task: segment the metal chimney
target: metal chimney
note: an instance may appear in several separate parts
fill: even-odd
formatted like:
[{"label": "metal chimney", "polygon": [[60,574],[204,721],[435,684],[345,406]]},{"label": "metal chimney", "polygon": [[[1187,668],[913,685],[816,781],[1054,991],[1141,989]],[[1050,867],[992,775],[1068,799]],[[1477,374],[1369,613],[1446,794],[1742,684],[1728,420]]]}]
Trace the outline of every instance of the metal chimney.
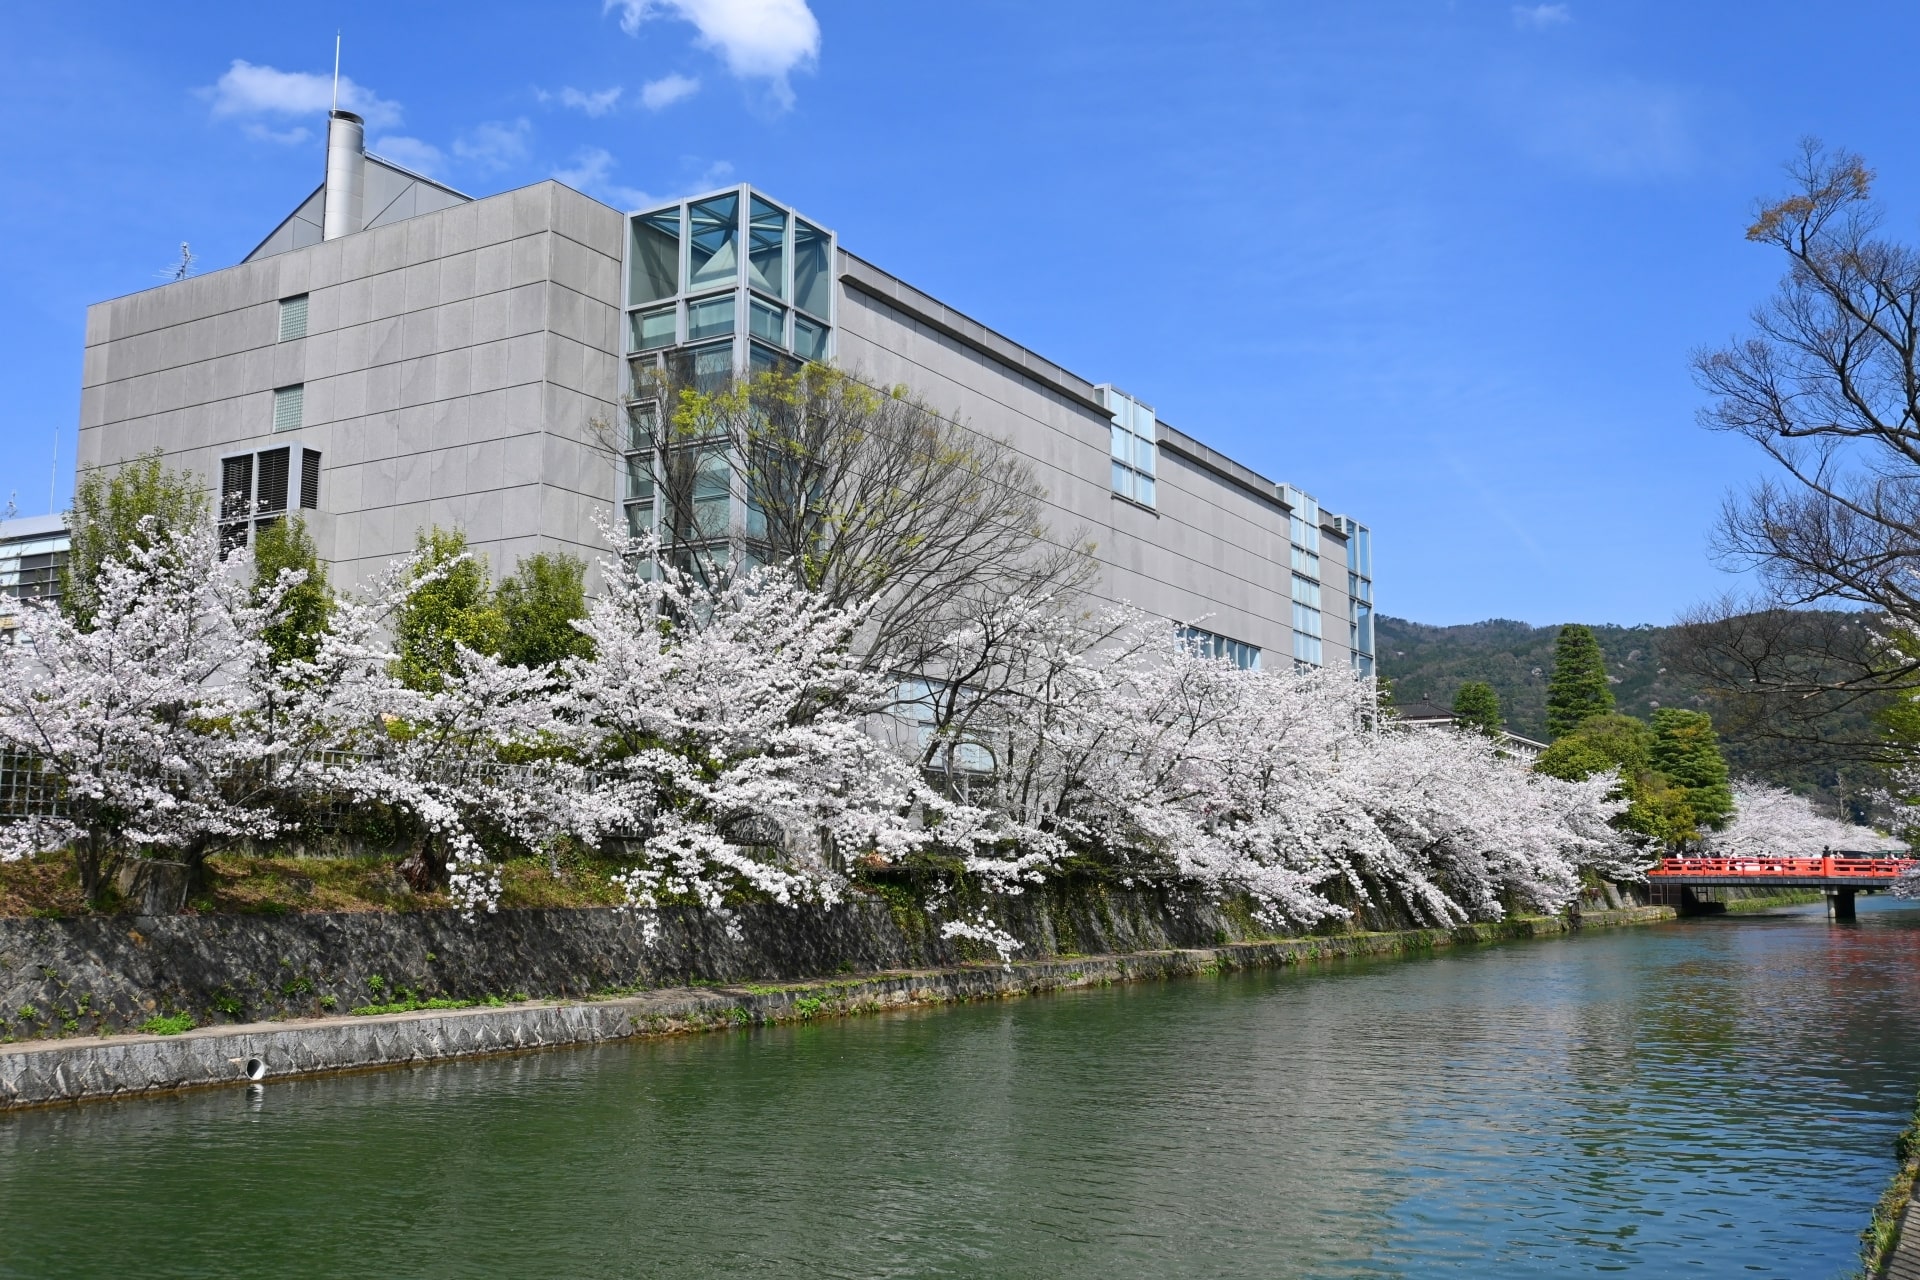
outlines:
[{"label": "metal chimney", "polygon": [[356,114],[338,109],[331,111],[329,122],[323,218],[323,240],[330,240],[362,230],[365,157],[363,119]]}]

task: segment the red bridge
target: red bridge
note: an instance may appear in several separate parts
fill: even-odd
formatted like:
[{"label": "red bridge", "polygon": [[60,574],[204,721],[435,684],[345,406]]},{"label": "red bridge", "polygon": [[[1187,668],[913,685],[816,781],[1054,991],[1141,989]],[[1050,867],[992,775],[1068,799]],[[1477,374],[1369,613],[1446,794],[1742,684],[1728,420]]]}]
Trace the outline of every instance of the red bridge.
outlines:
[{"label": "red bridge", "polygon": [[1653,900],[1684,908],[1702,905],[1691,889],[1724,886],[1772,886],[1783,889],[1814,888],[1825,890],[1830,915],[1837,919],[1853,919],[1855,894],[1886,889],[1903,876],[1920,874],[1920,860],[1843,851],[1815,857],[1736,856],[1732,857],[1666,857],[1647,872]]}]

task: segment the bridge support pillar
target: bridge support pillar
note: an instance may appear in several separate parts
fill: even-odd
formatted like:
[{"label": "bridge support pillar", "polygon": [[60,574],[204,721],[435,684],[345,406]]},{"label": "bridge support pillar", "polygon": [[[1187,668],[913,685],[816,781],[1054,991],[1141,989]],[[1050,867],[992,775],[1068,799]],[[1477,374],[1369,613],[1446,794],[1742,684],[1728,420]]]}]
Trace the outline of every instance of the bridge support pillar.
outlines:
[{"label": "bridge support pillar", "polygon": [[1851,921],[1856,919],[1855,899],[1856,891],[1851,888],[1825,890],[1826,907],[1829,919],[1837,921]]}]

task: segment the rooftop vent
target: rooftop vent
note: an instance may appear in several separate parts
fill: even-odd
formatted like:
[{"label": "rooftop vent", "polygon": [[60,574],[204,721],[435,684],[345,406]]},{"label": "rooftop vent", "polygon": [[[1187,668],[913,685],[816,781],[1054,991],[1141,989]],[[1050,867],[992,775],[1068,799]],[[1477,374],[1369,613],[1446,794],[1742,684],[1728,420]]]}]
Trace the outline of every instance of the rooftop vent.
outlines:
[{"label": "rooftop vent", "polygon": [[365,177],[364,121],[357,114],[337,109],[330,112],[322,232],[324,241],[361,231],[363,224],[363,196]]}]

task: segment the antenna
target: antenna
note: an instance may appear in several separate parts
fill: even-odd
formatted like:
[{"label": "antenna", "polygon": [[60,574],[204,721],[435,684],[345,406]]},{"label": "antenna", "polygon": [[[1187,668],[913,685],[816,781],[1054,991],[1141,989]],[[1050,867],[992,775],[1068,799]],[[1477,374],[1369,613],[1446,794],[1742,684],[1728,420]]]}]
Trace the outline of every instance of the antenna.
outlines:
[{"label": "antenna", "polygon": [[60,432],[57,427],[53,434],[53,461],[50,477],[49,505],[48,514],[55,514],[58,469],[57,465],[58,447],[60,440]]},{"label": "antenna", "polygon": [[341,32],[336,30],[336,52],[334,68],[332,99],[332,111],[338,111],[338,95],[340,67]]},{"label": "antenna", "polygon": [[178,281],[186,279],[194,273],[194,265],[198,257],[192,254],[187,241],[180,244],[180,259],[158,274],[159,278],[169,281]]}]

